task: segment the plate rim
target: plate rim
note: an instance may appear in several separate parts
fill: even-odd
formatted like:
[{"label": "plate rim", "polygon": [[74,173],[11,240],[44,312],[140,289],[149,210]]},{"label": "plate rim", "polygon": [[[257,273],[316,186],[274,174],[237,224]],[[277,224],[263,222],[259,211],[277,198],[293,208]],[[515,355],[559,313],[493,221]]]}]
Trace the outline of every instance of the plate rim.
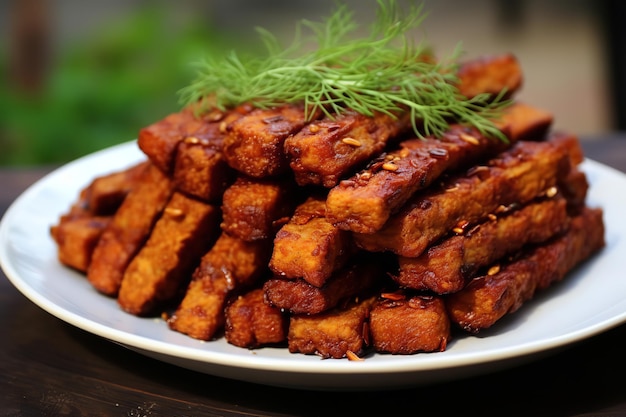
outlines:
[{"label": "plate rim", "polygon": [[[98,159],[122,152],[128,152],[139,161],[145,157],[137,148],[135,139],[84,156],[55,169],[38,180],[21,193],[8,208],[0,221],[0,265],[8,279],[23,295],[43,310],[71,325],[101,337],[128,347],[143,350],[177,360],[188,360],[210,365],[222,366],[261,371],[269,371],[291,374],[303,374],[336,375],[348,372],[356,376],[366,374],[413,373],[452,370],[459,367],[478,366],[491,362],[518,359],[535,354],[560,348],[607,331],[626,322],[626,308],[622,313],[581,329],[552,337],[528,342],[509,349],[493,352],[488,355],[481,352],[466,353],[449,357],[443,352],[405,356],[397,360],[375,362],[366,360],[359,362],[344,360],[311,361],[307,360],[292,364],[290,359],[276,358],[253,354],[239,355],[235,358],[228,352],[218,352],[206,350],[206,345],[199,341],[203,349],[181,346],[116,329],[81,316],[74,312],[53,303],[40,293],[22,277],[10,260],[7,251],[11,221],[16,215],[21,206],[59,176],[87,163],[93,158]],[[616,176],[621,180],[626,180],[626,174],[609,166],[586,158],[582,165],[583,170],[590,170],[605,175]],[[277,369],[277,364],[290,363],[287,367]],[[427,354],[428,360],[417,359],[413,360],[407,358],[423,357]],[[288,354],[295,356],[304,356],[300,354]],[[95,177],[100,172],[93,172]],[[169,358],[161,358],[167,362]],[[100,298],[106,296],[97,294]]]}]

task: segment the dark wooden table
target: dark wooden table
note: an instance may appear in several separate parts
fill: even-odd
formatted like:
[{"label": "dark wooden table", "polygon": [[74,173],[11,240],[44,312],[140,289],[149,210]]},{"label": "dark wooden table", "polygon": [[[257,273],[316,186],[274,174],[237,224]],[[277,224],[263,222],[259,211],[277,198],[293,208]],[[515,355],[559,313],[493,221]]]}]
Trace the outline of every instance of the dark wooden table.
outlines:
[{"label": "dark wooden table", "polygon": [[[401,415],[562,416],[626,416],[626,349],[626,324],[525,365],[477,377],[434,385],[394,391],[374,392],[311,392],[262,386],[205,375],[153,360],[69,325],[43,311],[28,300],[13,287],[4,274],[0,272],[0,416],[172,416],[297,415],[301,416],[354,415]],[[4,213],[12,201],[33,182],[49,172],[50,168],[0,169],[0,214]],[[583,141],[587,156],[626,172],[626,137],[614,136],[601,139]]]}]

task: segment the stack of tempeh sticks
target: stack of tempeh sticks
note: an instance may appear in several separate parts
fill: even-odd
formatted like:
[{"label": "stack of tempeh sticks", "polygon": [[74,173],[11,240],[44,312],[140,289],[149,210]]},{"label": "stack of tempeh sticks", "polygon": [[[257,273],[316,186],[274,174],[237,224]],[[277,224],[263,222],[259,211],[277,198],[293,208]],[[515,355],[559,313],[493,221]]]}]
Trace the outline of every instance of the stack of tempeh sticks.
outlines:
[{"label": "stack of tempeh sticks", "polygon": [[[286,345],[290,351],[336,358],[358,359],[369,351],[407,354],[445,350],[455,328],[474,333],[491,326],[604,247],[602,210],[586,206],[587,179],[578,166],[583,158],[576,136],[551,131],[552,114],[515,101],[496,122],[509,142],[487,138],[474,129],[453,123],[443,137],[411,138],[411,123],[404,115],[367,117],[349,112],[332,119],[321,114],[307,120],[303,108],[291,104],[265,110],[248,106],[197,116],[188,108],[141,130],[137,143],[148,160],[126,170],[99,177],[82,191],[77,201],[51,230],[61,262],[84,273],[97,291],[117,299],[121,309],[138,316],[163,315],[171,329],[204,341],[224,336],[233,345],[249,348]],[[459,90],[466,96],[505,90],[512,99],[521,84],[521,69],[512,55],[476,59],[461,66]]]}]

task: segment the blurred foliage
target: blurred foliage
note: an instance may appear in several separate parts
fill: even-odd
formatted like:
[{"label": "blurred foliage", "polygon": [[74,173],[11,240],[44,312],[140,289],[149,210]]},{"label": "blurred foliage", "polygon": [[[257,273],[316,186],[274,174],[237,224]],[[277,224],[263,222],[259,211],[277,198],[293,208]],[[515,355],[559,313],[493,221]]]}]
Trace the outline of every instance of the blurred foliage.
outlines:
[{"label": "blurred foliage", "polygon": [[[226,47],[225,36],[215,33],[204,21],[187,22],[179,28],[173,27],[163,10],[155,8],[136,10],[133,14],[109,23],[59,51],[56,55],[44,88],[36,97],[21,94],[7,85],[0,97],[0,165],[59,164],[111,145],[134,139],[141,128],[180,108],[177,91],[189,83],[195,74],[192,64],[207,53],[217,53]],[[6,53],[0,57],[0,67],[5,74],[8,65]]]}]

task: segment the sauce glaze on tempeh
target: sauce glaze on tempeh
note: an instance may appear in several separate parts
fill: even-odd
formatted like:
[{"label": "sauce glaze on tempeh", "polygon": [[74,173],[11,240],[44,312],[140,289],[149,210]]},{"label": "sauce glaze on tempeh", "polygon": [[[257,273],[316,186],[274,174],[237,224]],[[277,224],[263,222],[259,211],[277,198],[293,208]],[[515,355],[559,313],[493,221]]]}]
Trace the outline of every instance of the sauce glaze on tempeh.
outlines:
[{"label": "sauce glaze on tempeh", "polygon": [[577,137],[570,136],[544,142],[520,142],[511,149],[490,160],[487,164],[473,167],[466,174],[449,177],[442,185],[417,194],[393,217],[378,232],[369,234],[356,233],[354,239],[361,248],[371,251],[390,251],[399,255],[409,257],[417,257],[428,247],[444,236],[460,222],[473,223],[485,218],[502,206],[527,203],[551,187],[556,186],[559,178],[564,178],[570,170],[570,152],[576,152],[579,147]]}]

